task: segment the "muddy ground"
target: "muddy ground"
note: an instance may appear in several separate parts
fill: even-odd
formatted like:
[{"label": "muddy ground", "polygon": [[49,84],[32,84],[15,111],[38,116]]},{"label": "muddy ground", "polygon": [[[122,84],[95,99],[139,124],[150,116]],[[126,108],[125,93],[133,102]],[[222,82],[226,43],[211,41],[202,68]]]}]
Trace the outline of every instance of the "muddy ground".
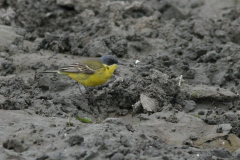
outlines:
[{"label": "muddy ground", "polygon": [[[138,1],[128,0],[56,0],[0,0],[0,136],[0,160],[76,160],[80,159],[89,160],[112,160],[199,159],[240,159],[240,102],[239,98],[240,82],[240,1],[236,0],[229,1],[221,0],[145,0]],[[112,78],[106,83],[97,87],[87,88],[80,86],[81,91],[85,94],[80,93],[78,84],[73,80],[63,75],[40,73],[46,70],[54,70],[87,57],[98,57],[108,54],[116,56],[126,66],[118,66]],[[91,123],[85,123],[78,121],[75,117],[91,119]]]}]

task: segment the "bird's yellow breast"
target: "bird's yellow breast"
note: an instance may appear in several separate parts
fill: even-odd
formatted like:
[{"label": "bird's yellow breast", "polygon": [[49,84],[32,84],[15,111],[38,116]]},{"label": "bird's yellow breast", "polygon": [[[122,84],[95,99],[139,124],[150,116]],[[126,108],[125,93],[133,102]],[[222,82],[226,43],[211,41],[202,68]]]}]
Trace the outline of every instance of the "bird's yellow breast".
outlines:
[{"label": "bird's yellow breast", "polygon": [[92,74],[78,73],[76,73],[62,72],[60,73],[66,75],[75,80],[79,83],[85,86],[92,87],[100,85],[106,82],[112,75],[117,66],[116,64],[110,66],[104,65],[105,66],[95,71],[96,72]]}]

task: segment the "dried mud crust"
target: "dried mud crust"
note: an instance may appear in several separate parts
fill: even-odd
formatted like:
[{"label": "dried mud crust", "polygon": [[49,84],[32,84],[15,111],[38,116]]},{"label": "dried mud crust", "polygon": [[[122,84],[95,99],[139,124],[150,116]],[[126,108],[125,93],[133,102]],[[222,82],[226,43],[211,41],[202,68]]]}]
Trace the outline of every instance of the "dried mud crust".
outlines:
[{"label": "dried mud crust", "polygon": [[[113,160],[142,159],[235,159],[240,157],[240,129],[239,122],[240,116],[239,85],[240,21],[239,2],[193,0],[171,1],[165,0],[135,1],[129,0],[125,1],[85,0],[76,1],[48,0],[32,1],[25,0],[21,1],[0,1],[0,107],[1,111],[0,132],[3,138],[0,138],[0,159],[109,159]],[[113,77],[106,83],[100,86],[92,88],[86,88],[79,86],[72,80],[62,75],[40,73],[46,70],[55,70],[61,67],[87,57],[99,57],[106,54],[112,54],[127,65],[117,67]],[[93,124],[84,124],[74,119],[75,116],[92,118]]]}]

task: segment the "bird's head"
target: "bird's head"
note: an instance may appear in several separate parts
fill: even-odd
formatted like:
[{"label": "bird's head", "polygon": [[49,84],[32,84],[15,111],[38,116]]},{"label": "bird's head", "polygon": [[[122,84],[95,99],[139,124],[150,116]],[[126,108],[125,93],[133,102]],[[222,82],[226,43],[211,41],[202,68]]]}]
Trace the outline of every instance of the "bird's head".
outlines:
[{"label": "bird's head", "polygon": [[101,63],[105,64],[109,66],[116,64],[119,65],[123,65],[123,64],[119,62],[116,58],[110,55],[105,55],[100,58]]}]

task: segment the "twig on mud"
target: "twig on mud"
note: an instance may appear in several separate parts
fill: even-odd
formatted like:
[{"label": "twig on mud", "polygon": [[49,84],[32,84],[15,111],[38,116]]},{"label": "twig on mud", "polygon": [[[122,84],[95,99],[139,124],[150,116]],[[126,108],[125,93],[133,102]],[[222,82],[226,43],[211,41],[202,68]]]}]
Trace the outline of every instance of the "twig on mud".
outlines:
[{"label": "twig on mud", "polygon": [[182,74],[179,78],[179,84],[177,85],[181,86],[183,80],[182,76],[183,78]]},{"label": "twig on mud", "polygon": [[118,77],[114,82],[118,82],[119,81],[123,82],[123,78],[122,77]]}]

